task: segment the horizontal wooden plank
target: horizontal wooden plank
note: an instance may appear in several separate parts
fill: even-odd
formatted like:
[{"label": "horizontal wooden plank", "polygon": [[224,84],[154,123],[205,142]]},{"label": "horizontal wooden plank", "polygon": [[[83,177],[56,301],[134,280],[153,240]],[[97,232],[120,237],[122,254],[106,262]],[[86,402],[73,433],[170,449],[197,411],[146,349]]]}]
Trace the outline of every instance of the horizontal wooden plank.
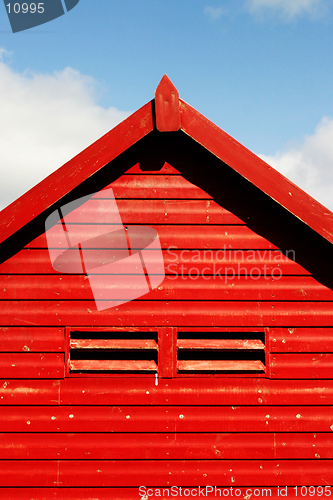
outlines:
[{"label": "horizontal wooden plank", "polygon": [[[248,432],[306,433],[332,433],[333,427],[333,406],[327,406],[193,406],[105,406],[2,406],[0,414],[0,432],[51,433],[63,432],[76,433],[96,433],[100,432],[117,433],[153,432],[158,433],[181,432],[185,433],[220,432],[236,433]],[[290,436],[296,440],[298,436]]]},{"label": "horizontal wooden plank", "polygon": [[275,353],[270,356],[270,371],[271,377],[287,379],[329,379],[333,378],[333,354],[329,353],[307,353],[297,354],[289,353],[281,354]]},{"label": "horizontal wooden plank", "polygon": [[[208,225],[186,225],[186,232],[183,224],[152,224],[148,226],[157,231],[162,248],[169,248],[172,244],[182,249],[204,249],[208,248],[217,249],[273,249],[294,250],[304,256],[304,249],[309,247],[308,239],[305,234],[299,232],[295,226],[286,227],[278,225],[253,225],[249,226],[244,224]],[[74,235],[74,241],[84,243],[84,249],[95,248],[97,242],[99,248],[127,248],[122,239],[122,233],[116,234],[121,228],[120,223],[114,224],[104,223],[106,224],[67,224],[67,230]],[[40,235],[27,244],[24,248],[56,248],[60,249],[67,248],[66,241],[62,236],[64,232],[60,221],[57,226],[48,231],[47,238],[45,233]],[[136,226],[128,226],[132,229],[131,244],[132,248],[141,247],[136,242],[133,231]],[[96,243],[93,239],[102,234],[104,238],[98,238]]]},{"label": "horizontal wooden plank", "polygon": [[0,327],[0,352],[17,352],[21,351],[26,352],[64,352],[65,348],[64,343],[64,328],[30,327]]},{"label": "horizontal wooden plank", "polygon": [[333,352],[333,328],[323,328],[318,327],[314,328],[269,328],[269,351],[274,352],[324,352]]},{"label": "horizontal wooden plank", "polygon": [[78,349],[82,349],[115,350],[156,350],[158,347],[156,341],[152,339],[121,339],[121,332],[119,335],[119,339],[70,339],[70,348],[74,350]]},{"label": "horizontal wooden plank", "polygon": [[[289,380],[270,380],[263,378],[237,378],[237,385],[233,377],[181,377],[174,379],[159,379],[156,386],[155,375],[143,377],[121,377],[113,376],[111,385],[109,377],[101,378],[90,378],[88,385],[87,378],[68,378],[56,381],[48,380],[1,380],[0,385],[0,405],[55,405],[59,404],[68,405],[147,405],[178,405],[191,406],[195,405],[212,406],[219,400],[225,405],[256,405],[260,406],[265,405],[279,406],[290,405],[333,405],[333,380],[296,380],[291,383]],[[328,420],[327,425],[333,425],[332,421]],[[322,411],[321,407],[318,412]]]},{"label": "horizontal wooden plank", "polygon": [[[154,375],[148,376],[144,378],[130,377],[126,378],[114,377],[111,384],[109,378],[91,378],[88,385],[86,378],[68,378],[60,381],[61,398],[59,403],[67,405],[188,405],[215,405],[217,400],[226,405],[322,405],[333,404],[333,380],[293,380],[270,380],[262,377],[248,378],[237,378],[237,384],[234,377],[208,377],[180,376],[174,379],[157,379],[157,386]],[[6,400],[0,399],[4,405]],[[0,386],[0,395],[2,395],[1,384]]]},{"label": "horizontal wooden plank", "polygon": [[149,295],[150,300],[163,296],[169,300],[189,300],[194,297],[199,300],[258,300],[295,301],[299,302],[310,301],[333,300],[333,290],[311,277],[299,276],[284,276],[285,270],[282,266],[267,270],[267,276],[261,272],[261,268],[253,267],[242,268],[243,275],[238,275],[239,268],[232,265],[223,269],[215,268],[216,274],[210,275],[204,270],[196,268],[194,264],[189,275],[181,272],[177,276],[173,267],[169,268],[171,275],[165,277],[163,283]]},{"label": "horizontal wooden plank", "polygon": [[[281,225],[281,223],[288,225],[295,223],[295,219],[287,213],[272,207],[264,212],[262,204],[255,199],[251,199],[251,203],[246,203],[237,199],[232,200],[220,199],[209,200],[199,199],[135,199],[117,199],[116,202],[123,225],[130,224],[206,224],[229,224],[262,223]],[[109,209],[103,198],[104,191],[98,192],[98,198],[93,198],[80,207],[80,222],[93,223],[103,223],[109,215]],[[78,222],[78,218],[71,212],[65,217],[68,223]]]},{"label": "horizontal wooden plank", "polygon": [[[129,224],[239,224],[244,224],[249,213],[244,210],[243,219],[237,216],[223,207],[223,200],[172,200],[132,199],[128,200],[124,199],[118,199],[117,205],[121,219],[124,225]],[[108,215],[109,208],[103,199],[92,199],[80,208],[80,222],[93,223],[104,223]],[[78,222],[76,215],[71,213],[66,216],[66,223],[72,223]],[[99,196],[103,196],[101,192]]]},{"label": "horizontal wooden plank", "polygon": [[97,497],[100,500],[132,500],[137,493],[137,488],[61,488],[57,487],[53,488],[31,488],[13,487],[9,488],[3,487],[0,491],[1,498],[7,498],[11,500],[96,500]]},{"label": "horizontal wooden plank", "polygon": [[0,485],[6,487],[16,484],[23,487],[37,487],[57,486],[66,487],[121,486],[125,485],[138,487],[143,484],[156,487],[176,485],[181,486],[190,486],[221,485],[234,488],[245,485],[254,486],[277,486],[282,484],[295,485],[323,485],[332,484],[333,480],[332,464],[330,460],[272,460],[266,461],[258,460],[250,461],[212,460],[192,460],[184,462],[179,460],[169,461],[95,461],[87,460],[83,461],[67,460],[62,461],[50,460],[45,461],[5,460],[0,462]]},{"label": "horizontal wooden plank", "polygon": [[65,374],[65,369],[64,354],[42,353],[31,353],[0,353],[0,377],[3,378],[13,379],[38,378],[62,378]]},{"label": "horizontal wooden plank", "polygon": [[[198,226],[187,225],[185,232],[183,226],[175,225],[149,225],[157,231],[162,249],[166,249],[173,245],[177,245],[178,248],[191,249],[269,249],[275,250],[280,248],[258,233],[264,234],[269,231],[269,227],[257,227],[253,230],[244,225],[228,225],[222,226],[216,225],[206,226],[208,225]],[[75,235],[81,242],[87,242],[83,248],[90,249],[89,240],[95,236],[97,232],[100,234],[107,234],[118,229],[119,226],[108,225],[98,226],[92,224],[90,225],[78,225],[75,229]],[[25,248],[48,248],[48,245],[53,248],[64,249],[64,244],[54,230],[49,236],[47,242],[45,233],[32,240]],[[113,248],[107,236],[104,240],[99,242],[102,248]],[[281,235],[281,228],[277,227],[273,232],[283,246],[283,238]]]},{"label": "horizontal wooden plank", "polygon": [[235,350],[242,349],[261,350],[265,349],[265,345],[261,340],[251,339],[213,339],[205,338],[207,334],[203,333],[204,338],[200,339],[177,339],[177,348],[180,350],[186,349],[187,350]]},{"label": "horizontal wooden plank", "polygon": [[129,434],[115,433],[87,433],[83,434],[45,433],[40,434],[26,433],[8,433],[0,434],[0,460],[56,460],[111,460],[178,460],[224,459],[240,460],[249,459],[254,460],[261,459],[265,460],[282,459],[333,459],[333,435],[325,433],[299,433],[295,434],[281,433],[240,433],[236,434],[214,433],[178,433],[133,433]]},{"label": "horizontal wooden plank", "polygon": [[0,405],[50,405],[59,404],[60,392],[60,380],[13,380],[5,379],[0,382]]},{"label": "horizontal wooden plank", "polygon": [[[194,298],[198,300],[254,300],[315,301],[333,300],[333,293],[332,289],[321,284],[312,277],[276,276],[280,269],[274,271],[275,279],[271,276],[260,276],[260,270],[256,268],[257,274],[242,276],[231,274],[238,268],[227,267],[228,275],[218,273],[214,276],[209,276],[205,271],[203,275],[194,265],[190,275],[182,273],[178,276],[173,272],[175,268],[171,267],[171,275],[166,276],[161,285],[137,300],[190,300]],[[72,299],[81,300],[93,300],[93,295],[88,281],[85,275],[20,275],[0,276],[0,300],[68,300]],[[96,289],[102,293],[112,285],[112,274],[109,278],[103,279]]]},{"label": "horizontal wooden plank", "polygon": [[331,327],[333,323],[333,310],[330,302],[268,302],[191,301],[132,301],[116,307],[112,307],[112,302],[105,304],[108,308],[101,315],[93,301],[65,301],[61,302],[53,301],[2,301],[2,308],[1,321],[4,325],[19,326],[24,324],[64,326],[68,325],[85,326],[143,326],[147,327],[152,326],[211,326],[254,327],[252,328],[277,326],[296,327],[326,326]]},{"label": "horizontal wooden plank", "polygon": [[[182,274],[178,276],[174,273],[165,277],[162,284],[137,300],[163,300],[190,300],[194,297],[198,300],[254,300],[315,301],[333,300],[333,290],[310,277],[276,276],[279,271],[274,271],[275,278],[268,276],[260,276],[260,271],[253,275],[241,276],[231,274],[232,270],[236,271],[237,268],[227,267],[228,275],[220,274],[219,269],[217,275],[211,276],[207,274],[201,275],[198,268],[192,267],[190,275]],[[85,275],[20,275],[0,276],[0,300],[68,300],[72,299],[81,300],[93,300],[93,295],[88,281]],[[112,274],[109,278],[103,279],[96,289],[102,291],[109,289],[112,284]]]},{"label": "horizontal wooden plank", "polygon": [[19,487],[33,486],[37,487],[41,486],[48,487],[60,486],[57,475],[58,463],[57,461],[32,461],[28,460],[24,461],[10,460],[8,461],[0,461],[0,469],[2,478],[0,478],[0,487],[6,487],[15,485]]},{"label": "horizontal wooden plank", "polygon": [[[296,255],[292,252],[286,256],[277,250],[233,250],[227,249],[214,250],[210,249],[202,250],[188,249],[178,250],[172,245],[162,252],[166,274],[171,274],[174,280],[177,275],[186,275],[198,272],[203,275],[218,274],[255,276],[259,274],[264,276],[269,275],[280,276],[279,268],[283,275],[310,275],[309,271],[305,268],[311,263],[305,260],[303,267],[295,261]],[[0,274],[53,274],[60,275],[52,268],[49,252],[46,248],[42,249],[24,249],[0,265]],[[322,274],[327,275],[327,267],[321,261],[315,265]],[[68,263],[72,253],[68,253]],[[96,267],[99,261],[96,257]],[[93,262],[91,255],[88,259]],[[64,278],[65,274],[59,277]]]},{"label": "horizontal wooden plank", "polygon": [[[153,198],[162,199],[168,198],[171,199],[212,199],[212,196],[210,195],[197,185],[191,182],[180,175],[155,175],[145,174],[138,176],[134,173],[121,176],[115,181],[103,189],[113,188],[115,198],[128,198],[155,199]],[[104,193],[97,193],[94,198],[100,197]],[[200,177],[198,177],[196,182],[200,183]]]},{"label": "horizontal wooden plank", "polygon": [[147,371],[157,371],[157,365],[154,361],[150,360],[137,360],[133,359],[125,360],[98,360],[89,359],[85,360],[70,360],[70,370],[73,372],[103,371],[138,371],[142,372]]},{"label": "horizontal wooden plank", "polygon": [[[259,198],[262,207],[265,200],[263,195],[241,178],[229,170],[225,169],[221,170],[220,164],[216,163],[217,168],[214,172],[215,175],[213,183],[202,171],[202,166],[193,155],[190,161],[187,157],[181,167],[177,166],[179,170],[183,170],[184,165],[187,172],[186,177],[179,174],[168,175],[166,172],[162,174],[157,174],[149,172],[144,172],[139,175],[129,172],[123,175],[104,188],[106,190],[111,187],[116,198],[129,198],[150,200],[151,199],[197,199],[223,199],[229,201],[233,201],[239,199],[257,203]],[[94,196],[94,198],[103,198],[103,190]],[[179,151],[177,151],[178,159],[177,163],[179,162]],[[207,163],[207,157],[203,161]]]},{"label": "horizontal wooden plank", "polygon": [[239,371],[245,372],[249,371],[260,372],[264,372],[265,368],[264,364],[259,360],[179,360],[177,364],[178,371],[189,371],[212,372],[220,371],[224,372]]},{"label": "horizontal wooden plank", "polygon": [[[163,500],[167,500],[176,494],[186,496],[186,498],[197,499],[199,494],[202,496],[204,492],[205,498],[212,498],[234,495],[234,488],[212,487],[208,486],[203,489],[195,488],[191,488],[185,491],[179,489],[178,492],[169,488],[159,489],[153,490],[147,487],[140,490],[136,488],[64,488],[1,488],[0,491],[2,498],[9,498],[12,500],[48,500],[52,499],[61,500],[97,500],[132,500],[139,494],[144,498],[145,493],[152,495],[156,495],[155,498],[163,498]],[[264,488],[259,490],[255,488],[257,495],[268,496],[273,500],[277,500],[281,498],[281,493],[287,492],[289,498],[299,498],[301,485],[299,485],[298,491],[291,487],[276,487]],[[301,497],[307,500],[313,499],[313,490],[309,488],[303,488]],[[237,494],[242,498],[248,496],[251,491],[249,487],[241,487],[237,489]],[[327,494],[329,493],[330,487],[326,487]],[[323,488],[323,496],[325,493],[325,486]],[[321,492],[320,487],[317,491]]]},{"label": "horizontal wooden plank", "polygon": [[[28,433],[8,433],[0,434],[0,460],[36,460],[49,459],[67,460],[172,460],[182,459],[187,460],[212,459],[269,459],[280,458],[280,447],[282,450],[282,437],[279,445],[274,446],[275,435],[271,433],[262,434],[228,434],[204,433],[198,434],[177,432],[170,434],[142,433],[120,434],[116,433],[70,434],[57,433],[53,434],[47,433],[38,434]],[[312,448],[313,436],[309,439],[307,435],[302,434],[292,441],[297,447],[298,442],[300,448],[297,454],[299,458],[315,458]],[[333,452],[330,448],[333,443],[333,436],[324,434],[328,439],[326,445],[323,439],[318,440],[316,450],[323,455],[322,458],[332,458]],[[294,453],[290,452],[289,458],[293,457]],[[310,448],[307,452],[306,442]]]},{"label": "horizontal wooden plank", "polygon": [[283,459],[291,459],[289,458],[298,459],[300,458],[305,459],[320,459],[333,458],[333,434],[321,433],[309,433],[305,434],[301,433],[293,434],[282,433],[280,434],[275,434],[275,442],[276,458]]}]

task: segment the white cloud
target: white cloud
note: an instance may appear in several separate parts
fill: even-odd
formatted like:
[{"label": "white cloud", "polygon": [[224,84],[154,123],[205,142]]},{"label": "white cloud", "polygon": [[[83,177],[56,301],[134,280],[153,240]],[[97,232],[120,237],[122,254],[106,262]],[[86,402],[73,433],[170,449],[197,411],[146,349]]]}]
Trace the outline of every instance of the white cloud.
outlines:
[{"label": "white cloud", "polygon": [[71,68],[49,74],[16,73],[4,60],[8,54],[5,50],[0,48],[0,171],[1,175],[0,194],[0,209],[3,208],[104,134],[130,114],[114,108],[106,109],[97,104],[98,84],[93,78],[86,76]]},{"label": "white cloud", "polygon": [[284,152],[279,152],[273,156],[258,155],[264,160],[328,208],[333,211],[333,119],[325,117],[321,121],[312,135],[307,136],[299,147],[294,147]]},{"label": "white cloud", "polygon": [[290,20],[298,16],[305,14],[309,15],[312,17],[317,17],[324,14],[327,9],[327,0],[247,0],[248,9],[253,13],[267,12],[278,13],[286,20]]},{"label": "white cloud", "polygon": [[216,20],[220,18],[225,12],[223,8],[224,7],[218,7],[206,6],[203,12],[213,20]]}]

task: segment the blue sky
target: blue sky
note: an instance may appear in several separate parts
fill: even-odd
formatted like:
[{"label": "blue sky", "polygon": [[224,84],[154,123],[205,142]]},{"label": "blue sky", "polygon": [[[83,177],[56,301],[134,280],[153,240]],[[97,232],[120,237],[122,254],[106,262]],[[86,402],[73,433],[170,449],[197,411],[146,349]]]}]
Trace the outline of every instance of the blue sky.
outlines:
[{"label": "blue sky", "polygon": [[19,33],[12,34],[4,5],[0,8],[0,166],[3,182],[0,188],[0,209],[5,206],[112,127],[130,113],[151,99],[162,75],[166,72],[177,88],[182,98],[243,144],[290,178],[327,206],[333,210],[333,85],[333,0],[122,0],[80,0],[79,4],[67,14],[44,25]]}]

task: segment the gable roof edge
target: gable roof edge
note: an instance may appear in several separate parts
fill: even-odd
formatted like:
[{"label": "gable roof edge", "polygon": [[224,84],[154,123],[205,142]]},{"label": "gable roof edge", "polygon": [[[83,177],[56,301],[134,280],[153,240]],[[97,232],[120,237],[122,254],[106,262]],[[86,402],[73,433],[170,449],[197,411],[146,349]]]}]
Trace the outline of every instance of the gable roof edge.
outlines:
[{"label": "gable roof edge", "polygon": [[312,197],[229,135],[180,98],[181,130],[267,195],[303,222],[333,245],[333,213]]},{"label": "gable roof edge", "polygon": [[6,240],[25,225],[56,203],[80,184],[98,171],[153,130],[153,120],[152,101],[150,101],[99,139],[40,182],[0,212],[0,244]]}]

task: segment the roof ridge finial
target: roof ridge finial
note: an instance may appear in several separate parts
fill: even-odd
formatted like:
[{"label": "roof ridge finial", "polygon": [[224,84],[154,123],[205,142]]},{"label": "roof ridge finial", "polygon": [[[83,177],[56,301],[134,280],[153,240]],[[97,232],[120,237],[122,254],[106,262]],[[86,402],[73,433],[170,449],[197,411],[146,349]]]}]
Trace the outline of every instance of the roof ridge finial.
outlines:
[{"label": "roof ridge finial", "polygon": [[155,106],[156,126],[157,130],[161,132],[178,131],[181,127],[179,104],[179,95],[178,91],[166,74],[164,74],[155,92]]}]

